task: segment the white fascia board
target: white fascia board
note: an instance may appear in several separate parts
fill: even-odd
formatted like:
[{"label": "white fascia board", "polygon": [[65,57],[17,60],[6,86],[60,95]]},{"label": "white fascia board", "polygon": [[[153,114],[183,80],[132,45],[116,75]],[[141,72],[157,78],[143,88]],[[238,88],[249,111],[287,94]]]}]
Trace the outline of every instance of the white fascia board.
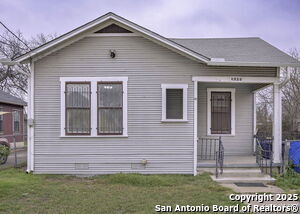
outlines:
[{"label": "white fascia board", "polygon": [[183,46],[164,37],[160,35],[150,31],[142,27],[130,22],[127,20],[114,17],[116,20],[117,21],[123,24],[128,26],[133,29],[156,40],[168,45],[169,46],[174,48],[199,60],[206,63],[209,62],[210,58],[208,57],[201,56],[201,55]]},{"label": "white fascia board", "polygon": [[224,83],[271,83],[278,82],[281,80],[277,77],[253,77],[235,76],[193,76],[192,79],[193,81],[204,82],[210,82],[219,83],[217,82]]},{"label": "white fascia board", "polygon": [[284,63],[266,62],[245,62],[227,61],[223,61],[225,62],[219,61],[209,61],[208,60],[207,65],[212,66],[244,66],[267,67],[300,67],[300,62],[298,63]]},{"label": "white fascia board", "polygon": [[33,57],[37,54],[60,43],[65,41],[70,38],[77,35],[82,32],[99,24],[109,19],[111,17],[109,16],[105,16],[93,21],[85,25],[80,27],[76,30],[70,32],[62,36],[60,37],[62,38],[52,40],[49,44],[46,45],[31,51],[23,56],[19,58],[16,58],[16,61],[21,62],[31,57]]},{"label": "white fascia board", "polygon": [[10,65],[8,66],[12,65],[16,65],[18,63],[14,61],[9,60],[11,59],[5,58],[1,58],[0,61],[1,64],[4,65]]},{"label": "white fascia board", "polygon": [[75,30],[62,36],[58,39],[54,39],[53,41],[46,45],[42,46],[41,47],[31,51],[27,54],[16,59],[17,62],[22,62],[26,60],[31,57],[34,57],[35,55],[63,42],[89,29],[106,21],[111,19],[112,20],[120,23],[138,32],[164,44],[192,57],[197,59],[205,63],[207,63],[210,59],[183,46],[166,38],[148,30],[123,18],[111,13],[108,14],[103,16],[83,26],[82,26]]}]

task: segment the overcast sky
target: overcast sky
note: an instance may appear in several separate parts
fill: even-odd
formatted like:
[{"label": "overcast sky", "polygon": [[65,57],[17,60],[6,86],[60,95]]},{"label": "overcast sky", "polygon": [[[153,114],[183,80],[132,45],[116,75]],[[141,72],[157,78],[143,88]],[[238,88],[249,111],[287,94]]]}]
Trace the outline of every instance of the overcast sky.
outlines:
[{"label": "overcast sky", "polygon": [[166,37],[184,37],[188,38],[197,37],[203,38],[216,37],[260,37],[284,51],[288,50],[295,47],[300,49],[300,0],[207,0],[94,0],[0,0],[0,20],[2,21],[13,30],[19,30],[23,32],[25,37],[29,38],[39,33],[51,34],[55,33],[58,35],[65,33],[79,26],[108,12],[113,12]]}]

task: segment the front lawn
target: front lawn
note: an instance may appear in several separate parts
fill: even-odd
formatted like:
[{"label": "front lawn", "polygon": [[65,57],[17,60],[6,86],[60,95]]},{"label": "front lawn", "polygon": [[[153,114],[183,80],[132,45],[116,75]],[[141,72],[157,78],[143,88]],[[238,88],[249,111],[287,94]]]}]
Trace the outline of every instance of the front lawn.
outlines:
[{"label": "front lawn", "polygon": [[111,213],[155,213],[154,208],[156,204],[165,205],[202,205],[211,205],[215,204],[222,205],[236,205],[228,200],[228,195],[231,191],[218,185],[210,179],[209,175],[205,174],[196,176],[180,175],[152,175],[122,174],[99,176],[88,178],[82,178],[73,176],[51,175],[40,175],[26,174],[20,169],[8,169],[0,171],[0,213],[38,213],[45,214],[49,213],[53,214],[66,213],[74,214]]},{"label": "front lawn", "polygon": [[300,174],[298,174],[291,169],[288,168],[287,173],[281,176],[277,176],[276,178],[276,182],[275,184],[283,189],[288,193],[296,193],[300,195]]}]

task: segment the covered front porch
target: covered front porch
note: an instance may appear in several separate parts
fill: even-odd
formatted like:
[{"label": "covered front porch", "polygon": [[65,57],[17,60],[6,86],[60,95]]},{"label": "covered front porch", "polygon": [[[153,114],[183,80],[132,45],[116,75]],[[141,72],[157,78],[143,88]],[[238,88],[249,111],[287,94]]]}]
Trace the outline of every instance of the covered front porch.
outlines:
[{"label": "covered front porch", "polygon": [[193,78],[194,84],[194,105],[195,119],[194,133],[196,133],[194,140],[195,157],[195,168],[214,168],[222,160],[222,167],[258,167],[260,160],[257,160],[257,140],[254,138],[257,133],[256,124],[256,93],[264,88],[268,86],[273,86],[273,132],[271,138],[271,150],[272,155],[265,165],[280,165],[281,161],[281,99],[279,78],[275,77],[242,77],[238,76],[230,77],[202,76]]}]

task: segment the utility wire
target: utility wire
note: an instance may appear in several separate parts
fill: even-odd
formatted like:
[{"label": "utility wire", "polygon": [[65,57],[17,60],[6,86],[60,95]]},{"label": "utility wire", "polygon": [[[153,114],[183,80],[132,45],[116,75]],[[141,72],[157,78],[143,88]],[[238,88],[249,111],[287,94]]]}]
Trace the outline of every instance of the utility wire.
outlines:
[{"label": "utility wire", "polygon": [[0,24],[9,32],[14,36],[23,44],[30,50],[32,50],[27,44],[14,33],[2,22],[0,20]]}]

